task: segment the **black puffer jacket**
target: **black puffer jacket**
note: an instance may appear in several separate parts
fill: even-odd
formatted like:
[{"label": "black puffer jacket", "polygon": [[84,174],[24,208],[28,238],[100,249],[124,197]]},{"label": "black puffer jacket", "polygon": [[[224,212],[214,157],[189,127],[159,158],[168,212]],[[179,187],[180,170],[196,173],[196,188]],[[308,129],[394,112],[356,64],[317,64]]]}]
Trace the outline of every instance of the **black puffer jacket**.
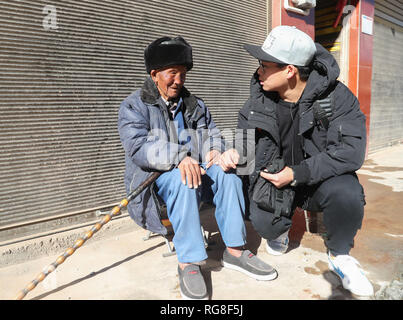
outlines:
[{"label": "black puffer jacket", "polygon": [[[299,127],[299,133],[302,137],[302,146],[304,154],[304,159],[300,164],[293,167],[298,185],[314,185],[331,177],[358,170],[362,165],[364,160],[366,147],[366,119],[360,108],[358,100],[344,84],[336,80],[339,75],[339,68],[333,56],[319,44],[316,44],[317,50],[313,63],[313,70],[309,77],[306,87],[298,103],[298,114],[300,118]],[[263,92],[256,72],[251,81],[250,96],[238,114],[238,129],[255,129],[256,148],[255,171],[249,177],[249,192],[251,192],[261,169],[266,166],[271,159],[279,154],[279,131],[276,113],[276,103],[278,99],[278,94],[273,92]],[[316,124],[313,112],[313,105],[316,100],[326,98],[331,91],[334,100],[328,130]]]}]

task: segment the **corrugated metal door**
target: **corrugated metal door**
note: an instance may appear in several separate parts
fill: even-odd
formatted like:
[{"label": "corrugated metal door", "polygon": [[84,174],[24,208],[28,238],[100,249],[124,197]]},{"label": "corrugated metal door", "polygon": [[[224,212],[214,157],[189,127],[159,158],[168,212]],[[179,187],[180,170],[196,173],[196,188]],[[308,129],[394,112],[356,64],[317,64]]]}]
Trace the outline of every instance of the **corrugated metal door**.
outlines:
[{"label": "corrugated metal door", "polygon": [[403,75],[401,69],[403,65],[403,7],[400,1],[391,1],[375,1],[375,14],[373,48],[373,66],[370,123],[369,152],[373,152],[396,143],[403,141],[403,134],[402,130],[403,118]]},{"label": "corrugated metal door", "polygon": [[143,63],[143,49],[151,40],[164,35],[183,35],[194,47],[195,66],[188,76],[187,87],[207,103],[220,129],[235,128],[237,112],[248,96],[250,76],[258,65],[242,48],[243,43],[262,43],[266,35],[266,1],[259,0],[185,1],[77,1],[60,0],[51,5],[46,1],[23,0],[18,1],[1,1],[0,6],[0,169],[0,241],[45,231],[77,222],[78,217],[86,221],[94,219],[94,210],[112,206],[124,196],[123,176],[124,168],[124,156],[117,130],[117,113],[121,101],[134,90],[140,87],[146,76]]}]

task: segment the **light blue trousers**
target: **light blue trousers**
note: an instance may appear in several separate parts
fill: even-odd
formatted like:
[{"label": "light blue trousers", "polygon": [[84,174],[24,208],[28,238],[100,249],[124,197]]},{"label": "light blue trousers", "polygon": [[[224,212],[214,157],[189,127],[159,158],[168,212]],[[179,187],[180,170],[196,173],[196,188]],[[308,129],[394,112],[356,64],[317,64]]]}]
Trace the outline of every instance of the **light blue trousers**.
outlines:
[{"label": "light blue trousers", "polygon": [[156,181],[156,185],[158,189],[158,195],[163,199],[166,204],[168,217],[173,226],[174,234],[173,242],[175,246],[179,263],[193,263],[205,260],[207,256],[201,231],[199,212],[199,205],[201,201],[212,202],[215,206],[215,216],[223,241],[227,247],[234,247],[243,246],[246,242],[246,230],[243,218],[245,207],[241,179],[233,173],[226,173],[217,165],[213,165],[207,170],[207,174],[202,176],[202,185],[197,189],[192,189],[182,184],[179,169],[174,169],[161,175]]}]

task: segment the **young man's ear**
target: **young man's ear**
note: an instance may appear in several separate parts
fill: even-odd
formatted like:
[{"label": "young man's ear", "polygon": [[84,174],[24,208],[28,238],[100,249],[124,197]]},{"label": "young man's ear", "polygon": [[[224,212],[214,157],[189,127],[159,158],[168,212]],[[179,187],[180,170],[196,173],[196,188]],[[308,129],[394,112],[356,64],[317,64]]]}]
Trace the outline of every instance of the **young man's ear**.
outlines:
[{"label": "young man's ear", "polygon": [[294,77],[298,73],[298,69],[293,65],[287,65],[286,68],[287,75],[287,79],[289,80]]}]

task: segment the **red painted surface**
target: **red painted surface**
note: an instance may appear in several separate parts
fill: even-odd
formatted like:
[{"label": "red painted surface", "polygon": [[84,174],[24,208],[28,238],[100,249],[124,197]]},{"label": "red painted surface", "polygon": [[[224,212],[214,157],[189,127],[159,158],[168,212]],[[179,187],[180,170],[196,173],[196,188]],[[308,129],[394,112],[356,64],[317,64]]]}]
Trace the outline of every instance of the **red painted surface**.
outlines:
[{"label": "red painted surface", "polygon": [[360,5],[358,4],[355,9],[350,18],[350,28],[349,33],[350,31],[349,44],[349,67],[348,86],[353,93],[358,97],[358,82],[359,72],[358,68],[359,62],[359,45],[360,23]]},{"label": "red painted surface", "polygon": [[[276,0],[272,2],[272,28],[281,25],[285,25],[294,26],[303,31],[309,35],[313,38],[315,33],[314,22],[314,10],[311,10],[309,15],[307,16],[302,15],[288,11],[284,9],[284,0]],[[289,2],[292,6],[292,2],[291,0]]]},{"label": "red painted surface", "polygon": [[[373,35],[369,35],[361,32],[360,36],[359,57],[360,55],[359,64],[359,70],[358,93],[358,98],[360,102],[361,109],[367,117],[367,137],[369,137],[370,112],[371,100],[372,67],[373,61]],[[374,19],[374,0],[363,0],[360,2],[361,6],[361,20],[363,15],[364,15]],[[368,142],[367,144],[367,152],[368,150]],[[360,22],[362,23],[362,19]]]},{"label": "red painted surface", "polygon": [[336,19],[333,25],[333,28],[336,28],[339,24],[341,17],[342,16],[344,7],[346,6],[348,1],[346,0],[339,0],[336,6],[336,10],[338,11],[338,14]]},{"label": "red painted surface", "polygon": [[[358,98],[360,103],[361,109],[367,118],[367,136],[369,136],[370,110],[371,98],[372,67],[373,45],[373,35],[365,34],[361,32],[362,24],[362,14],[374,19],[374,0],[362,0],[357,5],[356,9],[352,15],[350,22],[350,41],[349,45],[350,49],[349,58],[349,81],[348,86]],[[367,145],[367,152],[368,150],[368,143]]]}]

